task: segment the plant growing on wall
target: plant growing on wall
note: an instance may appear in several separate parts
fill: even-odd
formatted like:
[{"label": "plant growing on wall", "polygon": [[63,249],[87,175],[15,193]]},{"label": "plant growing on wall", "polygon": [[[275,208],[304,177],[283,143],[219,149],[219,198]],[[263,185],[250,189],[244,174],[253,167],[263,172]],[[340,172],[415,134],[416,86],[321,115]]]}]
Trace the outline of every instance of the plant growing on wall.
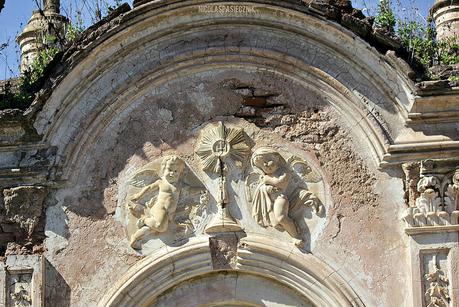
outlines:
[{"label": "plant growing on wall", "polygon": [[375,27],[380,28],[389,33],[392,34],[395,32],[396,20],[395,15],[392,9],[390,0],[380,0],[377,10],[377,14],[375,17]]},{"label": "plant growing on wall", "polygon": [[[82,9],[77,9],[75,14],[72,14],[72,2],[69,0],[69,7],[62,9],[68,14],[74,15],[72,19],[72,23],[68,24],[64,32],[58,31],[54,28],[53,24],[49,24],[48,27],[54,30],[52,36],[48,31],[41,34],[42,48],[39,52],[28,70],[22,73],[19,79],[19,83],[13,86],[12,82],[7,82],[3,85],[3,89],[0,93],[0,109],[14,108],[25,109],[28,107],[34,98],[36,93],[40,90],[47,67],[60,52],[73,41],[77,40],[85,28],[82,16]],[[122,0],[107,1],[109,0],[98,0],[93,2],[84,0],[83,7],[87,9],[93,23],[100,21],[102,17],[108,14],[121,4]],[[43,9],[40,1],[34,0],[37,8],[41,11]],[[3,44],[0,47],[1,52]]]}]

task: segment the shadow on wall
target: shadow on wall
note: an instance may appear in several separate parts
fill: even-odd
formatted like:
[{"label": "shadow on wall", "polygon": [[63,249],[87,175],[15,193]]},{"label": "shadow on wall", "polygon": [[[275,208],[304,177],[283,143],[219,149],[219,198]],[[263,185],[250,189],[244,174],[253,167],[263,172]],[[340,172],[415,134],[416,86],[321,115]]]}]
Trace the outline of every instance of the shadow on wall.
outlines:
[{"label": "shadow on wall", "polygon": [[45,258],[45,285],[44,289],[45,301],[45,306],[52,306],[69,307],[70,303],[71,291],[69,286],[65,280],[49,261]]}]

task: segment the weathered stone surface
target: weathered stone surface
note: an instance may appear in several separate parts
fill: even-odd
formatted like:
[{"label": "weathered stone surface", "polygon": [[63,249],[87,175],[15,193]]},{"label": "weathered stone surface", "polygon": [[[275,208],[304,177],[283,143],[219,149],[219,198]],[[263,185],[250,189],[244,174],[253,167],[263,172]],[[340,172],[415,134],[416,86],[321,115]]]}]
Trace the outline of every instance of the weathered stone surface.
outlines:
[{"label": "weathered stone surface", "polygon": [[374,38],[376,42],[377,42],[383,46],[387,46],[389,48],[393,50],[397,50],[401,48],[401,43],[399,39],[393,34],[389,33],[385,30],[380,28],[374,28],[372,33],[372,38]]},{"label": "weathered stone surface", "polygon": [[4,189],[3,192],[4,202],[5,218],[7,222],[11,222],[17,224],[30,238],[42,215],[43,209],[43,203],[47,193],[45,187],[29,186],[22,186],[9,189]]},{"label": "weathered stone surface", "polygon": [[452,39],[452,40],[457,42],[459,34],[459,24],[458,20],[459,14],[458,10],[459,6],[459,2],[456,0],[436,0],[431,10],[431,13],[435,21],[436,30],[437,34],[437,39],[442,40]]},{"label": "weathered stone surface", "polygon": [[424,81],[416,84],[417,88],[418,88],[423,91],[432,91],[442,89],[447,89],[450,87],[449,82],[448,80],[436,80],[432,81]]},{"label": "weathered stone surface", "polygon": [[372,27],[371,24],[369,24],[367,20],[363,19],[364,20],[355,17],[350,14],[344,14],[342,17],[342,21],[341,21],[343,26],[351,30],[355,33],[362,37],[367,37],[370,33],[372,31]]},{"label": "weathered stone surface", "polygon": [[[54,187],[43,201],[45,225],[36,224],[34,236],[47,234],[44,242],[10,242],[6,254],[43,253],[48,261],[44,287],[47,306],[125,306],[172,305],[178,302],[221,305],[240,300],[249,304],[264,304],[263,298],[281,304],[331,306],[422,306],[428,285],[421,274],[434,273],[433,264],[450,275],[451,297],[457,297],[457,267],[452,260],[457,258],[457,233],[406,235],[402,218],[405,201],[412,205],[430,186],[418,190],[411,173],[406,175],[399,165],[438,156],[451,160],[457,151],[454,92],[433,98],[415,89],[409,70],[402,66],[394,53],[382,54],[348,30],[324,17],[330,9],[337,21],[353,27],[365,18],[345,1],[322,1],[315,11],[308,1],[250,1],[252,15],[239,11],[200,10],[199,5],[214,2],[174,1],[136,1],[134,10],[123,9],[114,18],[87,32],[55,65],[50,83],[25,115],[41,137],[40,143],[28,140],[19,150],[2,144],[2,188],[17,186],[20,180]],[[167,227],[150,227],[141,249],[131,249],[129,239],[143,221],[128,208],[135,201],[156,220],[167,221]],[[287,203],[298,204],[295,188],[305,184],[321,202],[324,211],[317,215],[311,205],[296,215]],[[159,181],[162,191],[142,194],[138,200],[130,180],[143,175],[151,181],[139,190]],[[167,173],[175,170],[169,165],[157,167],[173,155],[187,167],[175,169],[180,174],[178,184],[165,185]],[[302,230],[304,246],[294,246],[286,217]],[[270,209],[270,203],[279,209],[265,226],[256,214]],[[8,238],[17,220],[2,223],[5,243]],[[204,232],[215,217],[219,223],[210,236]],[[373,43],[385,51],[397,47],[390,42]],[[192,194],[187,184],[192,181],[200,192],[204,187],[207,193]],[[445,191],[456,192],[455,183],[445,181]],[[239,228],[225,233],[228,219]],[[221,122],[229,129],[205,129]],[[225,292],[210,292],[215,281]],[[204,130],[209,132],[203,149],[201,139]],[[407,116],[421,123],[416,127],[407,121]],[[236,152],[237,159],[225,159],[230,152]],[[151,166],[156,166],[149,175],[141,172]],[[10,191],[10,204],[17,197]],[[149,212],[157,203],[160,210]],[[254,198],[265,190],[265,197]],[[209,165],[202,163],[210,156]],[[252,175],[255,167],[262,170]],[[434,124],[421,122],[427,118]]]},{"label": "weathered stone surface", "polygon": [[212,258],[212,264],[214,270],[228,269],[235,269],[237,262],[237,250],[239,239],[236,235],[225,235],[227,236],[209,237],[209,243],[210,251]]}]

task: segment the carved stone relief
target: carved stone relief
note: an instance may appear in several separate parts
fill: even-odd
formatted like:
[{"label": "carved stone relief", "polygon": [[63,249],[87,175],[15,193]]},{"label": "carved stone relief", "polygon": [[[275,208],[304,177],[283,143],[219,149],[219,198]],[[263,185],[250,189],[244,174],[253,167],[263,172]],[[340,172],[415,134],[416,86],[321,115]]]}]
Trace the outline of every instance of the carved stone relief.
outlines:
[{"label": "carved stone relief", "polygon": [[[178,229],[185,234],[192,232],[196,224],[200,220],[190,216],[191,210],[195,213],[202,211],[202,207],[207,205],[208,198],[207,192],[202,184],[193,176],[183,160],[177,156],[171,155],[162,158],[149,164],[139,171],[130,179],[129,183],[131,187],[128,194],[126,206],[135,222],[135,226],[130,236],[130,245],[135,249],[140,248],[140,241],[147,235],[167,232],[169,224],[176,221],[179,225]],[[179,215],[176,220],[176,212],[179,206]]]},{"label": "carved stone relief", "polygon": [[233,231],[238,231],[242,229],[237,223],[228,211],[229,201],[227,188],[228,180],[228,171],[235,166],[240,169],[250,153],[250,147],[248,138],[242,129],[234,128],[227,128],[221,121],[217,126],[213,125],[209,125],[201,132],[196,151],[196,155],[200,158],[203,170],[208,171],[218,176],[216,179],[218,182],[218,190],[217,199],[218,211],[214,218],[206,228],[206,233],[213,233]]},{"label": "carved stone relief", "polygon": [[[252,206],[252,216],[258,224],[264,227],[273,227],[278,229],[287,231],[293,239],[295,244],[299,246],[303,245],[303,237],[299,229],[298,222],[292,218],[292,211],[300,210],[308,207],[313,208],[317,214],[321,214],[323,207],[314,193],[308,190],[305,178],[312,170],[307,167],[307,163],[294,158],[288,162],[284,159],[280,153],[271,148],[265,147],[260,147],[252,155],[251,162],[253,171],[248,177],[246,182],[248,198]],[[300,178],[299,182],[292,177]],[[301,164],[304,168],[298,168]]]},{"label": "carved stone relief", "polygon": [[17,273],[9,275],[9,287],[8,285],[9,292],[8,294],[9,298],[9,302],[10,306],[21,307],[27,307],[32,306],[31,288],[32,274],[28,272],[21,273]]},{"label": "carved stone relief", "polygon": [[217,270],[222,269],[235,269],[237,262],[237,251],[239,240],[236,235],[229,235],[224,236],[220,236],[214,237],[209,238],[209,245],[211,253],[213,269]]},{"label": "carved stone relief", "polygon": [[441,253],[430,253],[423,255],[424,269],[423,267],[424,277],[423,285],[424,291],[424,305],[428,307],[446,307],[450,306],[449,285],[449,280],[446,274],[447,271],[446,264],[447,253],[439,252]]},{"label": "carved stone relief", "polygon": [[[196,141],[195,154],[198,159],[194,160],[188,156],[188,162],[176,155],[165,156],[149,163],[128,178],[126,195],[123,202],[127,218],[127,230],[131,248],[141,249],[148,240],[167,236],[179,239],[205,233],[215,235],[243,231],[244,227],[241,223],[243,216],[252,219],[251,227],[273,228],[288,234],[296,246],[303,247],[306,240],[305,231],[309,230],[305,220],[305,211],[313,212],[320,217],[324,215],[324,207],[314,191],[308,185],[322,183],[322,177],[312,168],[306,160],[295,155],[282,153],[273,148],[261,146],[252,153],[253,141],[242,128],[227,126],[221,122],[217,124],[209,124],[201,130]],[[225,255],[226,247],[233,246],[226,241],[216,240],[214,244],[218,255]],[[230,212],[237,212],[237,219]],[[313,216],[308,212],[308,219]]]},{"label": "carved stone relief", "polygon": [[[457,226],[459,214],[458,194],[459,188],[459,169],[449,169],[432,167],[436,162],[429,160],[422,163],[419,168],[420,175],[413,174],[412,170],[416,169],[413,164],[404,166],[404,170],[407,176],[406,181],[406,185],[408,197],[408,208],[404,217],[409,227],[434,227],[448,226],[448,229],[454,230],[450,226]],[[416,192],[413,191],[413,186],[416,181]]]}]

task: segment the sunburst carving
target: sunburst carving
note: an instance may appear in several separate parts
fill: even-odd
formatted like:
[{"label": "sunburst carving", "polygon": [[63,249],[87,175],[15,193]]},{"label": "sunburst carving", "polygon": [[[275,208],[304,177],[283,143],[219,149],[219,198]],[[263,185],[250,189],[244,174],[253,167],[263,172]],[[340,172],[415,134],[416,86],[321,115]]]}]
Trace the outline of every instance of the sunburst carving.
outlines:
[{"label": "sunburst carving", "polygon": [[196,151],[197,156],[200,158],[204,169],[216,173],[221,173],[224,163],[229,160],[235,161],[245,161],[250,154],[251,149],[247,141],[247,137],[243,129],[235,128],[228,128],[221,122],[216,126],[209,126],[202,131],[200,137]]}]

